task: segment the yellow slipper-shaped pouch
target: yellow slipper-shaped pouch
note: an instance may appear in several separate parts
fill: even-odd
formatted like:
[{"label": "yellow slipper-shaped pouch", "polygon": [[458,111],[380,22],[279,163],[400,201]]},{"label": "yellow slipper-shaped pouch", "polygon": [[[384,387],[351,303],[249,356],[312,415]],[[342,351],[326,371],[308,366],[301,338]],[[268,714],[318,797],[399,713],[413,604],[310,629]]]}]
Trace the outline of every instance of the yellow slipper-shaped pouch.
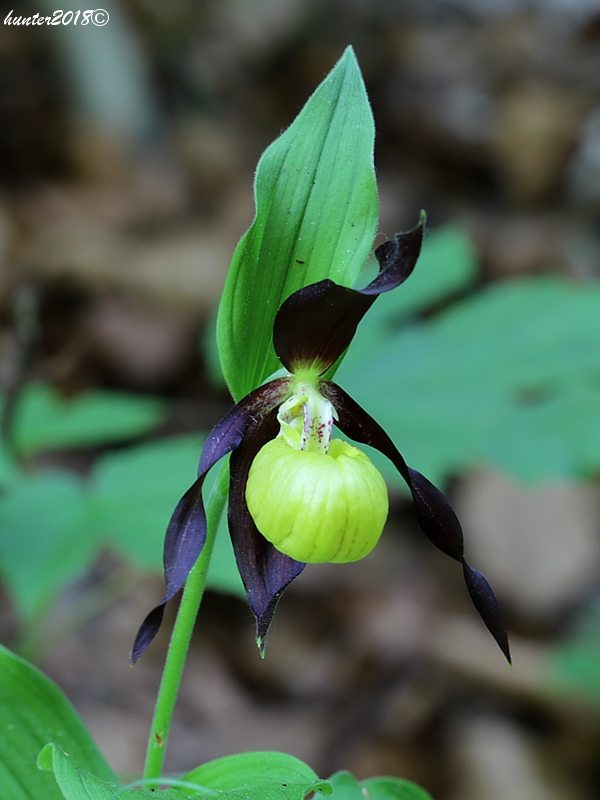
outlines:
[{"label": "yellow slipper-shaped pouch", "polygon": [[332,439],[327,454],[295,449],[282,435],[262,447],[252,463],[246,487],[246,499],[250,513],[260,533],[280,551],[299,561],[314,563],[330,562],[341,563],[360,560],[377,545],[388,514],[388,498],[386,485],[379,471],[362,451],[340,439]]}]

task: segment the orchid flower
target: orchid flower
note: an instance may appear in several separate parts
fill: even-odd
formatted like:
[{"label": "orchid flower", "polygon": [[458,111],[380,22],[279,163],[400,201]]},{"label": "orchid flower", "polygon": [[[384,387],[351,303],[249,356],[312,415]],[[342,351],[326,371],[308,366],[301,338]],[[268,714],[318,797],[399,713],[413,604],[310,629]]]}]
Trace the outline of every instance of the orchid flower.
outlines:
[{"label": "orchid flower", "polygon": [[497,598],[486,578],[466,562],[461,525],[445,496],[420,473],[409,467],[387,433],[341,387],[326,378],[350,344],[360,321],[379,295],[400,286],[413,271],[422,246],[423,220],[412,230],[397,235],[374,250],[380,273],[360,291],[324,279],[293,292],[281,305],[274,322],[273,347],[287,373],[253,390],[223,417],[208,435],[200,459],[197,480],[180,500],[169,523],[164,547],[165,597],[146,617],[136,637],[131,660],[136,661],[158,632],[165,606],[183,585],[206,541],[206,518],[201,491],[208,472],[214,464],[230,452],[229,529],[238,566],[257,625],[257,641],[261,650],[278,601],[286,587],[301,573],[307,563],[354,561],[363,557],[377,544],[388,513],[387,492],[383,478],[364,452],[345,441],[332,437],[334,425],[351,440],[376,448],[390,459],[408,486],[420,528],[436,547],[459,563],[473,605],[509,662],[510,652]]}]

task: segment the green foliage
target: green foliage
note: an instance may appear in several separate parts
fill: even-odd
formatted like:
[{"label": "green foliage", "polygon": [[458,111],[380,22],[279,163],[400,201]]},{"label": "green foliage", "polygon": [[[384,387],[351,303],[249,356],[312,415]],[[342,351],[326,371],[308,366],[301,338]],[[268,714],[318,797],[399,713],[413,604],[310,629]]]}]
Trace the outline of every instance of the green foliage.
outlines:
[{"label": "green foliage", "polygon": [[315,773],[305,764],[292,756],[283,753],[266,751],[244,753],[214,760],[193,770],[184,777],[183,781],[198,785],[203,790],[193,791],[182,789],[189,796],[205,795],[206,788],[223,800],[301,800],[309,793],[314,791],[324,794],[331,794],[331,789],[328,783],[319,779]]},{"label": "green foliage", "polygon": [[6,450],[6,449],[0,446],[0,486],[9,482],[15,478],[18,474],[18,468],[14,461]]},{"label": "green foliage", "polygon": [[[221,758],[198,767],[179,780],[159,780],[160,783],[171,784],[175,787],[160,791],[160,797],[166,800],[180,800],[183,796],[208,798],[216,800],[300,800],[313,791],[331,795],[331,785],[326,781],[321,781],[309,767],[294,757],[278,752],[252,752]],[[41,753],[38,762],[41,769],[52,771],[65,800],[112,800],[117,797],[121,800],[141,800],[158,797],[156,788],[141,784],[135,788],[122,786],[114,780],[108,781],[82,769],[76,760],[55,744],[48,744]]]},{"label": "green foliage", "polygon": [[[220,521],[208,571],[207,580],[207,587],[220,592],[237,596],[246,601],[246,593],[238,570],[228,529],[226,512],[224,513]],[[206,482],[207,490],[207,497],[216,476],[209,476]]]},{"label": "green foliage", "polygon": [[98,390],[84,393],[70,399],[61,398],[53,388],[46,384],[34,383],[24,387],[19,395],[15,411],[13,437],[18,451],[25,455],[44,450],[91,447],[136,437],[153,428],[165,418],[165,403],[159,399],[128,394]]},{"label": "green foliage", "polygon": [[[0,477],[6,486],[0,500],[0,573],[14,600],[18,613],[25,619],[34,617],[54,596],[65,583],[81,575],[93,562],[100,547],[107,543],[98,533],[93,498],[94,490],[89,490],[80,478],[68,472],[56,470],[37,473],[20,473],[2,449],[0,461]],[[88,392],[66,400],[48,385],[38,383],[25,386],[16,401],[11,434],[17,452],[25,456],[49,449],[85,448],[133,438],[147,432],[164,419],[166,410],[164,402],[158,399],[105,391]],[[128,496],[122,505],[134,505],[138,498]],[[113,486],[113,498],[122,493],[117,486]],[[106,501],[106,493],[97,492]],[[111,526],[116,527],[114,514]]]},{"label": "green foliage", "polygon": [[108,453],[99,458],[94,465],[87,488],[91,504],[90,511],[95,537],[111,545],[134,563],[146,568],[157,569],[160,565],[164,535],[169,516],[186,486],[192,481],[204,438],[195,434],[168,438]]},{"label": "green foliage", "polygon": [[[63,470],[21,476],[10,483],[0,498],[0,574],[22,619],[33,620],[42,609],[50,606],[64,585],[82,576],[93,563],[103,548],[110,547],[133,565],[143,570],[161,571],[162,567],[162,550],[165,531],[171,514],[185,486],[193,480],[202,444],[201,436],[189,435],[164,439],[106,454],[97,459],[87,481]],[[242,596],[243,590],[224,522],[210,567],[207,586]],[[211,488],[212,478],[207,484],[207,493]]]},{"label": "green foliage", "polygon": [[[41,752],[38,761],[39,770],[52,771],[60,792],[58,796],[68,800],[132,800],[156,800],[157,793],[155,788],[136,789],[124,787],[115,780],[109,781],[104,780],[97,775],[84,770],[79,765],[76,759],[55,744],[49,743]],[[168,789],[160,792],[160,800],[181,800],[181,794],[174,789]]]},{"label": "green foliage", "polygon": [[[381,297],[367,315],[339,371],[337,380],[381,423],[401,449],[408,462],[437,482],[466,467],[489,463],[523,480],[584,479],[600,469],[600,378],[597,365],[600,348],[600,285],[578,284],[554,277],[522,278],[496,283],[424,320],[405,321],[408,311],[417,312],[473,281],[473,258],[465,234],[442,229],[426,238],[423,256],[406,286],[413,296],[394,305],[404,295],[400,292]],[[376,455],[374,459],[393,483],[397,473]],[[437,287],[428,294],[425,283]]]},{"label": "green foliage", "polygon": [[[32,665],[0,646],[0,730],[4,731],[1,747],[0,770],[0,786],[3,800],[111,800],[118,797],[132,800],[156,797],[156,789],[149,786],[138,788],[123,787],[103,759],[75,711],[57,686]],[[215,760],[193,770],[178,781],[163,781],[178,787],[161,791],[160,796],[166,800],[190,796],[200,796],[217,800],[300,800],[313,791],[331,795],[331,787],[327,781],[321,781],[311,768],[292,756],[276,752],[257,752],[240,754]]]},{"label": "green foliage", "polygon": [[42,748],[50,742],[59,742],[85,770],[89,770],[104,780],[117,780],[95,746],[79,717],[57,686],[34,667],[4,648],[0,646],[0,728],[2,732],[0,766],[0,787],[2,800],[58,800],[62,796],[51,776],[38,770],[36,766],[36,760]]},{"label": "green foliage", "polygon": [[[361,321],[359,329],[360,333],[352,343],[352,350],[370,335],[381,337],[389,327],[398,328],[400,323],[441,301],[446,301],[455,293],[460,292],[474,283],[477,277],[478,257],[472,242],[461,226],[450,223],[443,227],[426,233],[418,262],[410,277],[399,290],[378,295],[377,301]],[[374,279],[378,270],[377,261],[373,258],[369,262],[361,278],[360,285]]]},{"label": "green foliage", "polygon": [[412,782],[392,777],[377,777],[358,782],[351,773],[343,771],[331,776],[330,781],[334,788],[332,800],[433,800],[430,794]]},{"label": "green foliage", "polygon": [[26,619],[33,618],[50,602],[61,587],[88,568],[95,557],[97,542],[88,533],[86,524],[87,510],[81,479],[68,472],[46,472],[24,476],[15,482],[0,498],[0,573],[20,615]]},{"label": "green foliage", "polygon": [[282,301],[298,288],[328,277],[341,284],[353,285],[371,250],[377,223],[377,195],[373,162],[374,123],[359,67],[352,49],[348,48],[336,66],[317,89],[293,123],[264,153],[258,165],[255,184],[256,215],[253,223],[236,248],[220,304],[217,325],[217,339],[223,372],[234,398],[238,401],[280,367],[272,346],[273,321]]},{"label": "green foliage", "polygon": [[[249,752],[213,760],[195,769],[180,779],[159,781],[174,787],[160,791],[160,797],[166,800],[175,800],[182,797],[200,797],[206,800],[301,800],[313,792],[331,797],[335,800],[431,800],[431,795],[412,782],[392,777],[377,777],[358,782],[349,772],[338,772],[328,781],[320,780],[308,766],[292,756],[277,752]],[[156,789],[141,785],[135,788],[124,787],[113,781],[109,782],[80,768],[76,760],[55,744],[48,744],[41,753],[39,763],[41,769],[52,770],[65,800],[143,800],[157,797]]]},{"label": "green foliage", "polygon": [[550,652],[547,671],[545,677],[547,687],[553,692],[591,702],[596,706],[600,706],[600,599],[596,598],[583,615],[573,632],[555,645]]}]

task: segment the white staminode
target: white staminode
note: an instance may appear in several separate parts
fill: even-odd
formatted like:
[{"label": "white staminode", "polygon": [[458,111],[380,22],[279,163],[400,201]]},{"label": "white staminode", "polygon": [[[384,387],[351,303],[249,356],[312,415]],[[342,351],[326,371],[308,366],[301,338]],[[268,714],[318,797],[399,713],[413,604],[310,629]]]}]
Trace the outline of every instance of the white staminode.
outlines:
[{"label": "white staminode", "polygon": [[333,423],[337,416],[334,408],[330,401],[321,396],[317,388],[309,383],[299,382],[296,387],[293,395],[280,406],[278,416],[282,434],[290,446],[296,449],[323,454],[328,454],[333,430]]}]

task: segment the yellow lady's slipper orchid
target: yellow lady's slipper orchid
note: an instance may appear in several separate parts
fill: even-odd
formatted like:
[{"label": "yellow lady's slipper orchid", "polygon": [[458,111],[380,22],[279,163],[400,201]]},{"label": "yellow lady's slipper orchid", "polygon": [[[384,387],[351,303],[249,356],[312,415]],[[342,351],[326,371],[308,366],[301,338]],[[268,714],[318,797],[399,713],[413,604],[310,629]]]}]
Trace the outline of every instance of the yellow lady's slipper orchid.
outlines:
[{"label": "yellow lady's slipper orchid", "polygon": [[462,565],[464,580],[474,606],[509,661],[509,646],[497,599],[487,579],[466,562],[461,525],[447,499],[423,475],[409,467],[383,428],[338,386],[324,378],[351,342],[359,322],[378,296],[402,284],[410,275],[420,253],[424,220],[415,228],[378,247],[374,252],[380,267],[379,275],[361,291],[324,280],[294,292],[281,306],[274,323],[273,348],[288,373],[250,392],[210,432],[201,455],[197,480],[179,502],[170,521],[165,540],[164,560],[167,589],[163,601],[148,614],[138,632],[131,657],[135,662],[158,632],[165,605],[182,586],[203,548],[206,537],[206,520],[201,489],[210,467],[231,452],[228,522],[236,559],[257,624],[257,639],[261,650],[279,598],[289,583],[300,574],[307,562],[346,562],[364,557],[377,543],[387,515],[387,492],[381,476],[364,452],[332,436],[334,423],[349,439],[375,447],[392,461],[409,487],[420,528],[435,546]]}]

